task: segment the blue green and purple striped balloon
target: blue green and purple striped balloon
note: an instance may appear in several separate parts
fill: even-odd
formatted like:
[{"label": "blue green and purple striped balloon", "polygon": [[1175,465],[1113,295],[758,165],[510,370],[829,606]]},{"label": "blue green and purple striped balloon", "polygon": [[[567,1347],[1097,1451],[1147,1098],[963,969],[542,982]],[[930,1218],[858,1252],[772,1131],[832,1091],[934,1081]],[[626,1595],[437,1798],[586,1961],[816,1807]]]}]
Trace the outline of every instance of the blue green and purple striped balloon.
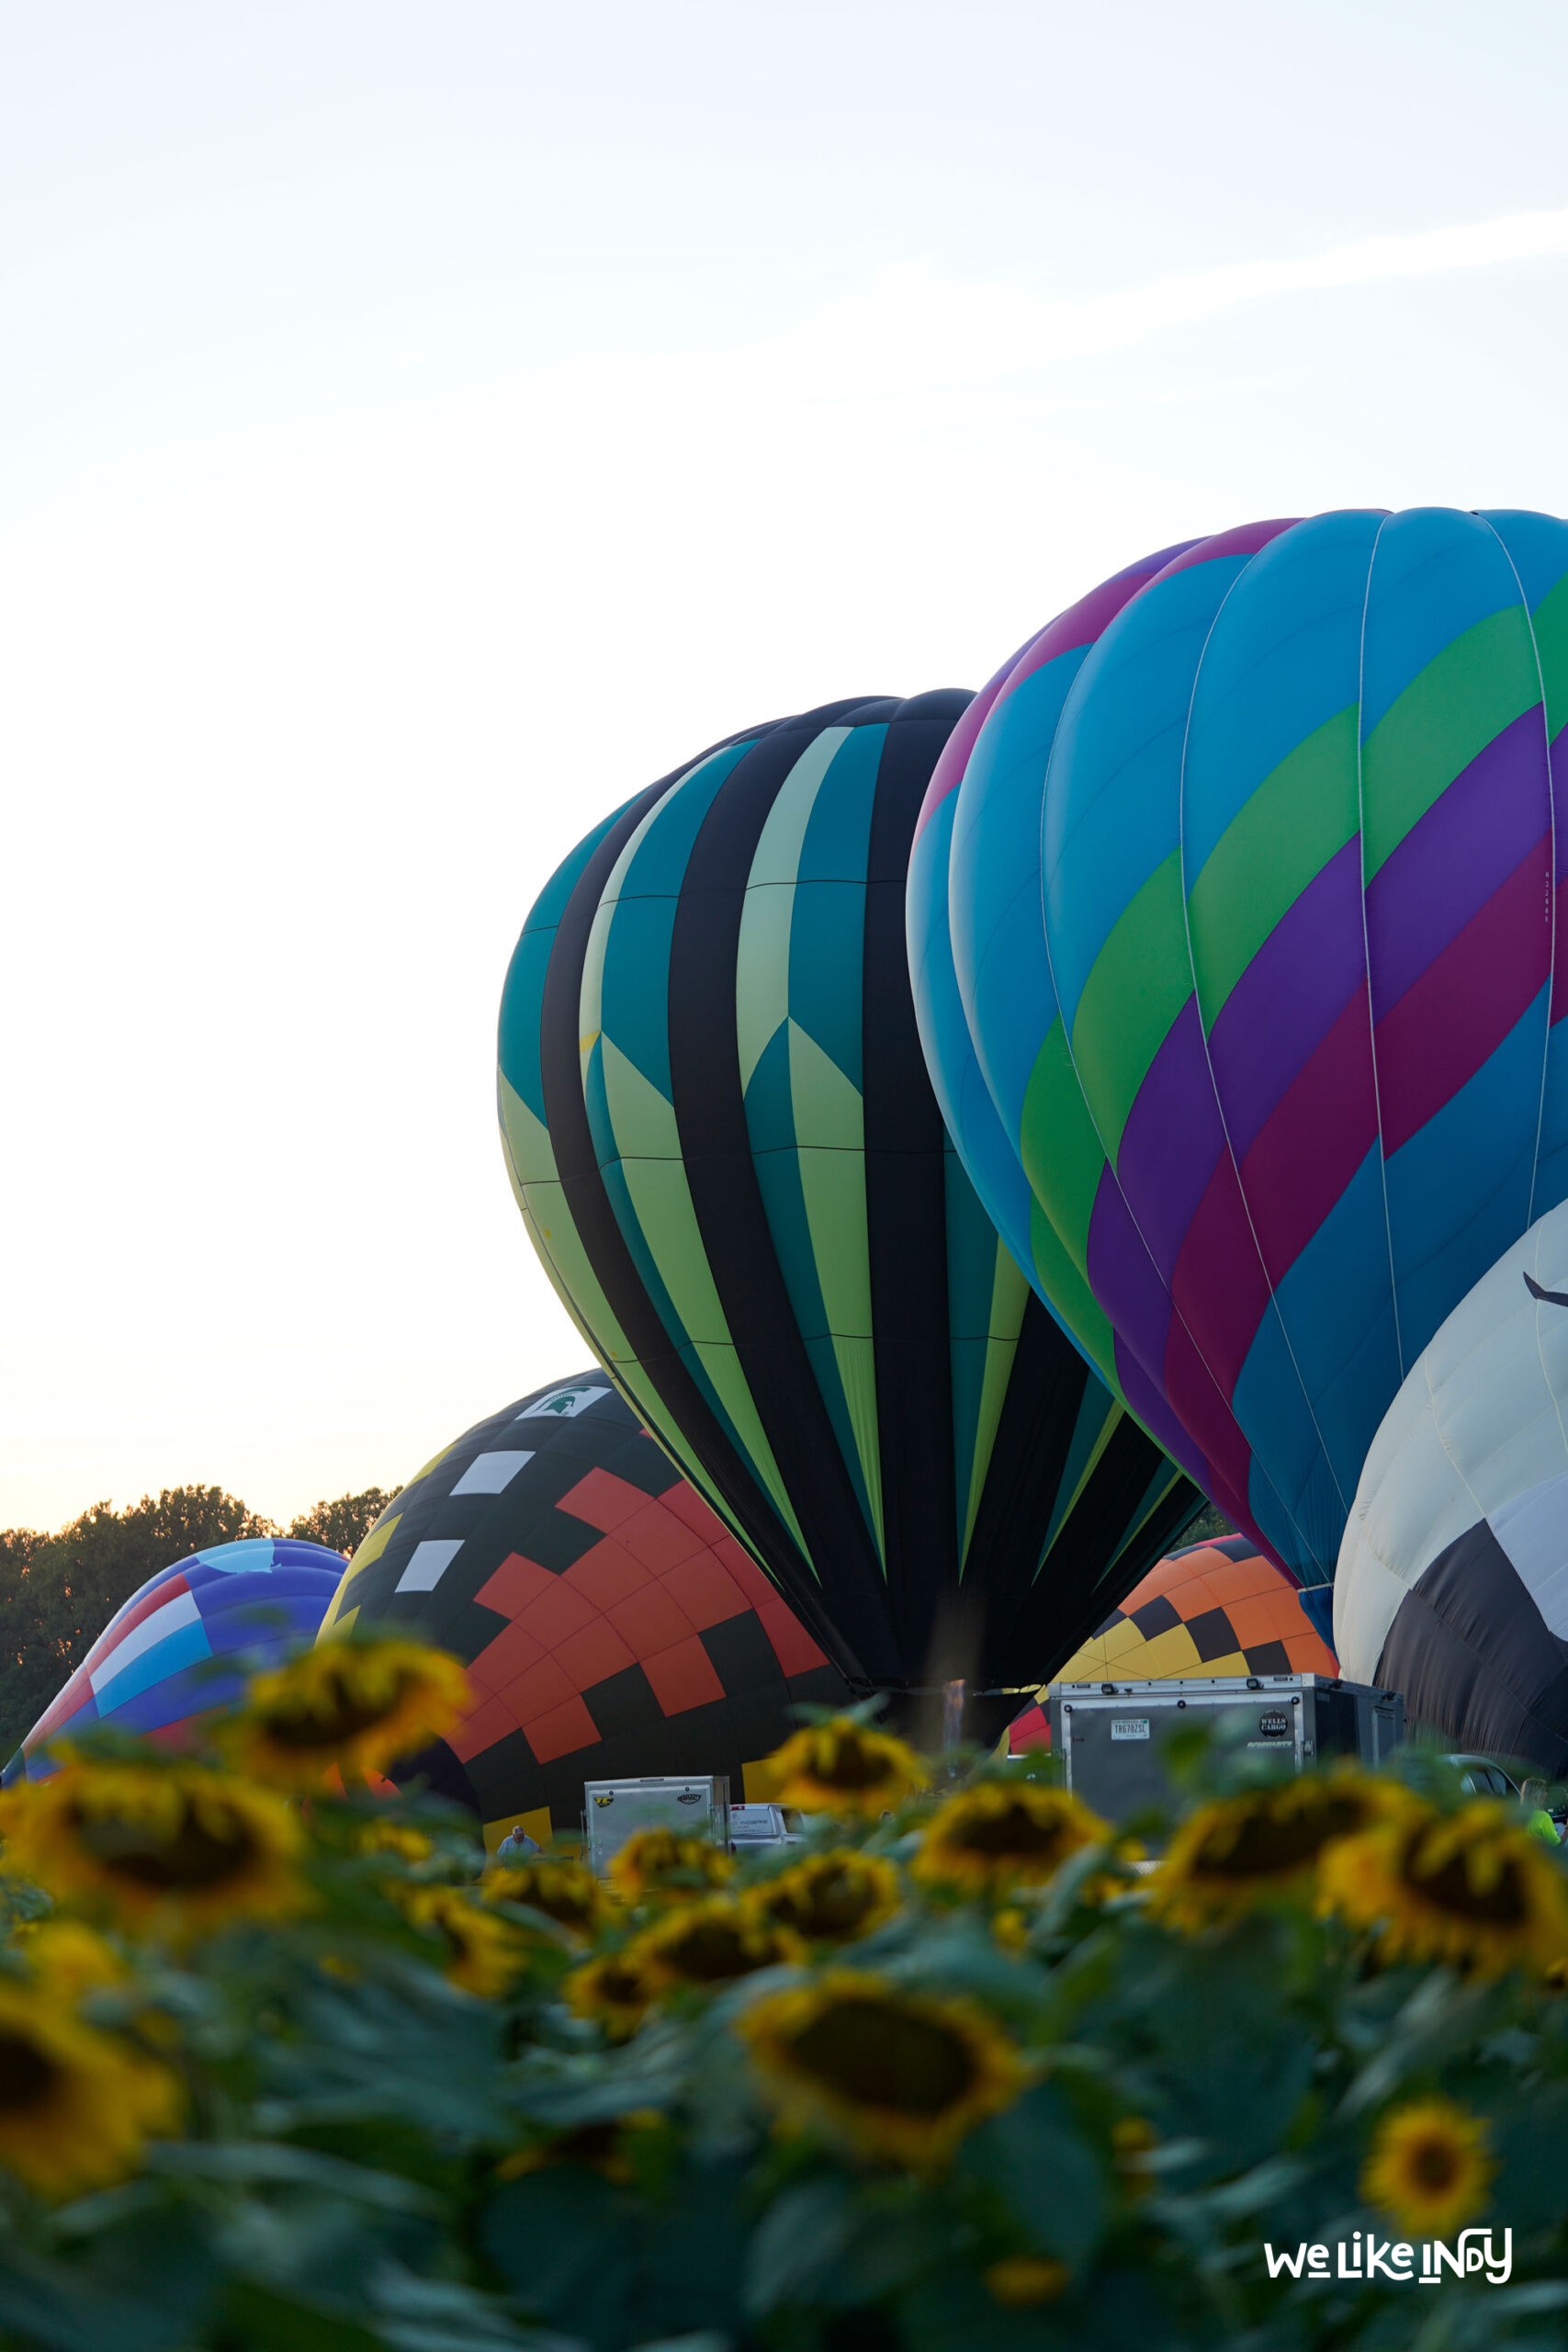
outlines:
[{"label": "blue green and purple striped balloon", "polygon": [[1553,772],[1568,718],[1568,525],[1542,514],[1424,509],[1264,522],[1164,551],[1106,582],[1041,632],[989,686],[929,789],[909,874],[908,926],[918,1014],[948,1123],[984,1201],[1024,1258],[1035,1287],[1157,1440],[1269,1554],[1307,1585],[1329,1579],[1366,1450],[1405,1374],[1450,1309],[1531,1222],[1568,1195],[1568,1000],[1557,925],[1568,828],[1555,810]]}]

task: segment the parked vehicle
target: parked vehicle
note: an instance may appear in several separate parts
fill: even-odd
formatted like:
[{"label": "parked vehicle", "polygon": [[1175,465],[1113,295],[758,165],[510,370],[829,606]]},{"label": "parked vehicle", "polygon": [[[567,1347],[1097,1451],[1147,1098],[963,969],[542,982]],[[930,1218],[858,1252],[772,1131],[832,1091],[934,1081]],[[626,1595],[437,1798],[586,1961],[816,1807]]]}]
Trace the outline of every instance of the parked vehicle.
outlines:
[{"label": "parked vehicle", "polygon": [[728,1816],[731,1850],[752,1852],[773,1847],[792,1846],[800,1843],[796,1825],[798,1818],[778,1804],[761,1803],[731,1804]]}]

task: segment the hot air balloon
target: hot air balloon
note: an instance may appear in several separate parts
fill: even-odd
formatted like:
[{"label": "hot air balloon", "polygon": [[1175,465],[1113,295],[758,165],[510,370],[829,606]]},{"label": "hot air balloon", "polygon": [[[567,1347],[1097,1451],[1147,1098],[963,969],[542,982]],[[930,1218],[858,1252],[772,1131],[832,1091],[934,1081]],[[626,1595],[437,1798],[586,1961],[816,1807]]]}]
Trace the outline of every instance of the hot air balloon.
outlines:
[{"label": "hot air balloon", "polygon": [[838,704],[739,735],[651,786],[589,837],[552,878],[528,918],[507,978],[500,1026],[500,1112],[510,1171],[529,1232],[561,1297],[611,1376],[857,1688],[919,1685],[939,1626],[966,1606],[972,1667],[983,1684],[1038,1679],[1083,1635],[1191,1513],[1193,1493],[1030,1293],[953,1152],[922,1063],[905,954],[904,875],[916,816],[933,766],[970,697],[945,694]]},{"label": "hot air balloon", "polygon": [[[293,1538],[257,1538],[212,1546],[156,1573],[118,1610],[4,1770],[3,1784],[45,1777],[55,1769],[47,1752],[51,1743],[100,1724],[151,1736],[160,1744],[178,1745],[202,1716],[240,1698],[247,1674],[275,1664],[313,1638],[344,1574],[343,1555],[325,1547]],[[214,1666],[227,1657],[236,1660],[232,1671]]]},{"label": "hot air balloon", "polygon": [[[1259,523],[1166,552],[1105,583],[1034,639],[995,691],[956,789],[946,861],[946,922],[964,1033],[929,1031],[927,1044],[955,1086],[974,1063],[1030,1195],[1032,1278],[1145,1425],[1248,1535],[1308,1588],[1329,1580],[1362,1464],[1384,1410],[1445,1317],[1510,1242],[1568,1192],[1568,1092],[1556,911],[1563,861],[1553,803],[1553,760],[1568,709],[1568,526],[1544,515],[1425,509]],[[987,1159],[962,1119],[955,1133],[983,1191]]]},{"label": "hot air balloon", "polygon": [[1534,1223],[1447,1317],[1402,1383],[1368,1453],[1339,1555],[1334,1598],[1336,1638],[1348,1674],[1403,1690],[1411,1721],[1440,1733],[1452,1746],[1526,1758],[1554,1777],[1568,1768],[1568,1213],[1562,1204]]},{"label": "hot air balloon", "polygon": [[848,1697],[841,1679],[766,1578],[596,1368],[510,1403],[444,1448],[396,1497],[355,1552],[321,1631],[323,1640],[360,1623],[402,1632],[455,1653],[468,1665],[478,1704],[448,1739],[392,1769],[393,1780],[422,1779],[480,1815],[492,1848],[518,1822],[539,1838],[580,1826],[584,1780],[668,1773],[728,1773],[734,1800],[770,1796],[763,1761],[797,1726],[797,1704],[842,1705]]},{"label": "hot air balloon", "polygon": [[[1245,1537],[1226,1536],[1184,1547],[1158,1562],[1079,1649],[1058,1670],[1053,1680],[1093,1682],[1293,1673],[1339,1674],[1337,1661],[1292,1580]],[[1050,1744],[1043,1693],[1010,1725],[1010,1753]]]}]

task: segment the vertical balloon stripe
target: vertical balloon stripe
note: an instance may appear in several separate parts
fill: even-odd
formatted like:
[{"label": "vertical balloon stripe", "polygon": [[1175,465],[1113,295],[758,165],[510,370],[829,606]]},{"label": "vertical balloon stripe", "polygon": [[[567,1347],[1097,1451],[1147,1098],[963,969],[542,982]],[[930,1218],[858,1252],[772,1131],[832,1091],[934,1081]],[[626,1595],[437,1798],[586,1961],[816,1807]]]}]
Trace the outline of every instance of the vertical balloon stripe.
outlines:
[{"label": "vertical balloon stripe", "polygon": [[[1247,1491],[1248,1447],[1231,1413],[1235,1379],[1267,1301],[1267,1283],[1250,1244],[1245,1208],[1213,1102],[1197,1012],[1181,1022],[1194,988],[1180,867],[1181,786],[1195,687],[1205,648],[1247,558],[1201,550],[1178,560],[1120,615],[1082,666],[1063,714],[1047,775],[1043,859],[1046,944],[1057,999],[1069,1021],[1071,1067],[1111,1166],[1098,1190],[1088,1266],[1090,1283],[1149,1378],[1169,1395],[1181,1419],[1203,1424],[1205,1454],[1222,1462],[1232,1491]],[[1131,894],[1087,967],[1083,909],[1095,905],[1094,865],[1117,832],[1121,887]],[[1172,1228],[1163,1250],[1149,1229],[1173,1194],[1190,1204],[1187,1233]],[[1173,1109],[1133,1122],[1138,1101]],[[1224,1264],[1229,1280],[1214,1289],[1214,1266]]]},{"label": "vertical balloon stripe", "polygon": [[[775,1250],[825,1406],[879,1556],[883,1554],[883,1524],[863,1166],[863,1122],[859,1091],[861,956],[866,850],[876,765],[886,729],[866,725],[826,729],[812,739],[784,780],[761,830],[746,884],[736,966],[738,1041],[750,1143]],[[761,1038],[768,1063],[752,1083]]]},{"label": "vertical balloon stripe", "polygon": [[592,1271],[558,1179],[548,1133],[501,1074],[499,1080],[503,1152],[515,1195],[550,1283],[596,1356],[626,1360],[632,1351]]},{"label": "vertical balloon stripe", "polygon": [[[557,1175],[549,1134],[499,1070],[498,1081],[504,1159],[525,1225],[557,1297],[621,1395],[652,1431],[661,1446],[742,1544],[748,1540],[743,1526],[664,1405],[657,1385],[635,1357],[582,1244]],[[523,963],[520,975],[543,989],[543,974],[531,956]],[[704,1387],[709,1405],[716,1411],[716,1401]],[[415,1475],[423,1477],[434,1461]]]},{"label": "vertical balloon stripe", "polygon": [[1194,674],[1214,617],[1246,562],[1242,556],[1196,561],[1190,554],[1144,587],[1108,627],[1087,656],[1069,692],[1055,735],[1046,778],[1042,842],[1045,926],[1054,989],[1070,1036],[1075,1033],[1079,997],[1112,928],[1140,889],[1179,845],[1181,765]]},{"label": "vertical balloon stripe", "polygon": [[[1516,572],[1495,532],[1474,516],[1420,511],[1385,526],[1368,588],[1363,655],[1363,884],[1380,1119],[1401,1363],[1412,1362],[1457,1294],[1448,1288],[1467,1265],[1483,1273],[1528,1212],[1539,1126],[1546,998],[1532,1046],[1527,1007],[1550,977],[1550,799],[1539,666]],[[1461,1139],[1483,1102],[1495,1123],[1479,1155],[1464,1151]],[[1534,1051],[1534,1082],[1521,1094],[1519,1070]],[[1539,888],[1527,863],[1538,840]]]},{"label": "vertical balloon stripe", "polygon": [[838,1376],[854,1437],[856,1466],[867,1495],[874,1535],[881,1551],[883,1533],[864,1164],[864,1115],[862,1096],[832,1060],[793,1019],[788,1025],[788,1066],[791,1104],[798,1140],[795,1155],[816,1273]]},{"label": "vertical balloon stripe", "polygon": [[[550,1140],[558,1165],[561,1193],[582,1250],[628,1348],[626,1357],[608,1355],[597,1333],[594,1351],[626,1386],[678,1459],[682,1444],[699,1456],[708,1488],[722,1497],[724,1514],[770,1567],[786,1559],[799,1561],[806,1573],[794,1578],[794,1603],[805,1621],[829,1636],[828,1622],[814,1591],[810,1542],[777,1515],[663,1323],[637,1270],[599,1168],[582,1091],[580,1029],[583,966],[599,897],[626,842],[670,788],[666,778],[631,802],[586,862],[562,911],[542,994],[539,1022],[542,1078]],[[570,1264],[558,1261],[568,1284],[574,1282]]]},{"label": "vertical balloon stripe", "polygon": [[902,1584],[888,1589],[889,1607],[905,1615],[917,1607],[929,1620],[956,1561],[958,1513],[946,1255],[946,1136],[921,1056],[905,946],[905,894],[909,849],[925,786],[957,713],[940,696],[908,706],[881,747],[868,836],[863,948],[865,984],[862,991],[865,1192],[869,1281],[886,1556],[906,1562]]},{"label": "vertical balloon stripe", "polygon": [[1349,511],[1309,520],[1269,544],[1216,618],[1195,679],[1182,785],[1183,862],[1189,937],[1213,1093],[1223,1126],[1225,1160],[1205,1198],[1205,1223],[1186,1244],[1188,1293],[1178,1297],[1252,1448],[1270,1431],[1269,1475],[1249,1467],[1245,1484],[1255,1521],[1291,1566],[1325,1575],[1348,1501],[1325,1449],[1314,1391],[1279,1297],[1279,1283],[1366,1151],[1375,1125],[1367,1028],[1356,721],[1366,574],[1382,518]]},{"label": "vertical balloon stripe", "polygon": [[886,1558],[864,1159],[865,1127],[862,1092],[865,884],[877,773],[887,737],[886,726],[870,721],[849,730],[812,798],[801,842],[790,933],[788,1062],[793,1122],[804,1202],[832,1349],[833,1369],[852,1440],[850,1464],[883,1565]]},{"label": "vertical balloon stripe", "polygon": [[560,916],[590,855],[625,814],[626,803],[586,836],[557,870],[536,902],[513,955],[503,988],[498,1028],[498,1069],[537,1123],[545,1117],[539,1058],[538,1014],[544,978]]},{"label": "vertical balloon stripe", "polygon": [[[1020,1659],[1040,1645],[1043,1629],[1048,1625],[1054,1655],[1064,1638],[1080,1642],[1184,1529],[1192,1516],[1192,1488],[1174,1473],[1157,1500],[1135,1527],[1128,1527],[1128,1491],[1146,1492],[1151,1476],[1156,1484],[1161,1473],[1149,1471],[1150,1451],[1147,1439],[1129,1414],[1117,1414],[1090,1476],[1078,1491],[1072,1510],[1033,1580],[1026,1605],[1020,1611],[1012,1656]],[[1031,1303],[1020,1345],[1021,1364],[1035,1335],[1046,1345],[1064,1348],[1066,1344],[1035,1301]],[[997,1450],[1000,1459],[1021,1433],[1005,1418]],[[1058,1425],[1051,1432],[1052,1459],[1072,1430]]]},{"label": "vertical balloon stripe", "polygon": [[955,976],[978,1057],[1007,1133],[1016,1136],[1029,1078],[1041,1039],[1040,1009],[1050,996],[1051,985],[1040,913],[1041,796],[1046,766],[1063,706],[1088,649],[1076,646],[1012,684],[983,732],[954,809],[950,871],[951,930]]},{"label": "vertical balloon stripe", "polygon": [[1549,716],[1549,732],[1554,739],[1568,723],[1568,578],[1562,579],[1549,591],[1530,616],[1541,674],[1543,696]]},{"label": "vertical balloon stripe", "polygon": [[907,888],[906,921],[910,978],[922,1050],[942,1120],[988,1217],[1020,1267],[1030,1261],[1030,1189],[981,1073],[959,994],[947,916],[949,899],[948,864],[956,793],[950,791],[913,846]]},{"label": "vertical balloon stripe", "polygon": [[808,743],[782,786],[761,831],[747,885],[737,957],[736,989],[738,1044],[742,1088],[747,1088],[761,1054],[788,1018],[790,1004],[790,944],[799,860],[815,797],[836,752],[849,737],[850,729],[829,728]]},{"label": "vertical balloon stripe", "polygon": [[1555,1159],[1558,1143],[1557,1111],[1552,1100],[1554,1064],[1552,1028],[1562,1012],[1563,831],[1557,808],[1557,779],[1568,775],[1568,747],[1556,743],[1557,724],[1553,715],[1562,699],[1562,626],[1568,616],[1568,529],[1542,516],[1493,514],[1481,517],[1495,534],[1515,574],[1518,594],[1527,609],[1539,675],[1550,831],[1545,882],[1548,942],[1547,1008],[1528,1221],[1559,1200],[1562,1179]]},{"label": "vertical balloon stripe", "polygon": [[995,1233],[949,1139],[944,1157],[945,1233],[958,1556],[962,1572],[991,1457],[998,1420],[1010,1374],[1028,1291],[1027,1283]]},{"label": "vertical balloon stripe", "polygon": [[[1255,878],[1280,910],[1288,904],[1339,842],[1318,840],[1311,801],[1324,731],[1348,723],[1353,737],[1357,672],[1347,666],[1346,611],[1350,599],[1359,612],[1368,559],[1381,520],[1374,513],[1348,512],[1315,517],[1275,537],[1258,554],[1217,613],[1195,671],[1179,792],[1184,879],[1189,892],[1229,834],[1232,859],[1256,860]],[[1337,750],[1327,747],[1333,773],[1338,774]]]},{"label": "vertical balloon stripe", "polygon": [[1092,1477],[1123,1416],[1122,1408],[1112,1406],[1110,1410],[1093,1381],[1086,1385],[1079,1412],[1064,1464],[1055,1505],[1042,1550],[1040,1565],[1043,1568],[1075,1507],[1089,1487]]},{"label": "vertical balloon stripe", "polygon": [[1040,917],[1041,797],[1052,747],[1069,689],[1089,648],[1142,586],[1189,544],[1142,559],[1069,608],[1027,644],[1002,682],[966,763],[953,822],[950,901],[953,964],[975,1046],[1008,1135],[1019,1135],[1024,1098],[1043,1030],[1036,1008],[1052,995]]},{"label": "vertical balloon stripe", "polygon": [[[1185,778],[1211,651],[1220,645],[1213,695],[1224,703],[1244,691],[1248,700],[1228,739],[1231,755],[1267,764],[1284,750],[1282,729],[1319,712],[1258,690],[1256,648],[1231,658],[1224,621],[1242,566],[1219,558],[1218,544],[1161,575],[1102,639],[1069,696],[1046,785],[1046,940],[1060,1000],[1055,912],[1077,885],[1086,804],[1102,831],[1119,819],[1134,837],[1172,845],[1151,873],[1145,849],[1120,859],[1134,894],[1086,977],[1071,1035],[1073,1064],[1125,1207],[1100,1187],[1089,1274],[1099,1297],[1117,1296],[1111,1319],[1128,1333],[1139,1362],[1190,1427],[1203,1427],[1205,1453],[1232,1493],[1251,1496],[1250,1444],[1235,1414],[1237,1380],[1270,1303],[1269,1283],[1218,1109],[1197,1004],[1182,867]],[[1077,717],[1101,673],[1139,707],[1138,741]],[[1294,1425],[1297,1461],[1311,1461],[1314,1439],[1305,1389],[1273,1382],[1269,1405]],[[1294,1562],[1309,1543],[1286,1495],[1276,1490],[1270,1515]],[[1050,850],[1054,829],[1064,848],[1059,894],[1053,899]],[[1116,760],[1113,791],[1097,783],[1108,744]],[[1186,669],[1173,662],[1173,635],[1186,655]]]},{"label": "vertical balloon stripe", "polygon": [[595,911],[584,960],[580,1020],[584,1102],[609,1201],[660,1321],[733,1444],[797,1542],[801,1540],[789,1497],[745,1379],[705,1251],[682,1159],[671,1088],[667,1023],[662,1014],[676,901],[690,847],[719,789],[749,746],[744,741],[709,755],[688,772],[642,816],[615,859]]},{"label": "vertical balloon stripe", "polygon": [[[977,1514],[993,1465],[1000,1419],[1015,1367],[1019,1340],[1031,1296],[1027,1281],[1005,1246],[998,1242],[995,1252],[991,1305],[985,1343],[984,1372],[967,1468],[967,1491],[960,1546],[960,1575],[969,1559]],[[1101,1412],[1114,1410],[1113,1401],[1102,1396],[1100,1400]],[[953,1186],[962,1180],[962,1166],[949,1171]],[[1100,1384],[1090,1382],[1088,1387],[1097,1390]]]},{"label": "vertical balloon stripe", "polygon": [[[846,1392],[845,1360],[853,1367],[853,1344],[833,1332],[819,1278],[812,1228],[807,1211],[799,1156],[792,1149],[771,1150],[754,1147],[755,1168],[771,1236],[797,1317],[811,1369],[868,1532],[881,1548],[879,1499],[867,1487],[862,1463],[867,1458],[863,1394],[853,1381]],[[753,1136],[759,1131],[752,1114],[756,1097],[770,1078],[774,1049],[769,1048],[746,1104]],[[785,1075],[779,1080],[778,1096],[784,1120],[788,1115],[788,1082]],[[787,1029],[777,1033],[779,1066],[787,1058]],[[858,1429],[851,1408],[863,1414]]]},{"label": "vertical balloon stripe", "polygon": [[764,825],[787,775],[822,725],[876,720],[886,706],[835,709],[771,729],[733,774],[695,837],[682,879],[670,967],[669,1012],[671,1072],[682,1159],[706,1255],[727,1312],[740,1364],[811,1554],[830,1561],[840,1656],[846,1647],[874,1673],[884,1572],[821,1391],[770,1228],[741,1088],[736,980],[747,885]]},{"label": "vertical balloon stripe", "polygon": [[1375,627],[1370,601],[1361,692],[1361,736],[1365,742],[1416,680],[1476,627],[1518,601],[1517,582],[1500,561],[1495,536],[1478,517],[1454,509],[1418,508],[1390,514],[1381,525],[1373,560],[1371,595],[1376,605]]},{"label": "vertical balloon stripe", "polygon": [[[615,1073],[619,1125],[615,1136],[620,1156],[601,1160],[602,1180],[635,1264],[665,1330],[733,1444],[798,1541],[789,1498],[741,1369],[703,1243],[678,1151],[673,1112],[663,1097],[603,1039],[604,1057]],[[600,1064],[598,1046],[588,1064],[590,1078]],[[595,1090],[588,1084],[584,1099],[592,1109]]]}]

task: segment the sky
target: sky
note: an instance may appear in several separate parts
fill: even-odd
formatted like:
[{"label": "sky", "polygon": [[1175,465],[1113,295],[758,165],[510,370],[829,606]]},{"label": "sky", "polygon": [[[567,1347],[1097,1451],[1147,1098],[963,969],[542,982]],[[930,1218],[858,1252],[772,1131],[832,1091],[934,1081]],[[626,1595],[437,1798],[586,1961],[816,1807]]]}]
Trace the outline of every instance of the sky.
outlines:
[{"label": "sky", "polygon": [[1568,10],[1538,4],[1008,5],[1008,0],[604,0],[590,10],[518,0],[8,1],[0,14],[0,1525],[42,1526],[171,1484],[215,1482],[284,1521],[317,1497],[401,1481],[465,1427],[585,1358],[534,1260],[505,1178],[494,1113],[494,1019],[506,963],[532,899],[581,831],[643,785],[729,729],[838,697],[978,684],[1055,610],[1148,548],[1252,518],[1357,504],[1568,507],[1568,158],[1561,130]]}]

